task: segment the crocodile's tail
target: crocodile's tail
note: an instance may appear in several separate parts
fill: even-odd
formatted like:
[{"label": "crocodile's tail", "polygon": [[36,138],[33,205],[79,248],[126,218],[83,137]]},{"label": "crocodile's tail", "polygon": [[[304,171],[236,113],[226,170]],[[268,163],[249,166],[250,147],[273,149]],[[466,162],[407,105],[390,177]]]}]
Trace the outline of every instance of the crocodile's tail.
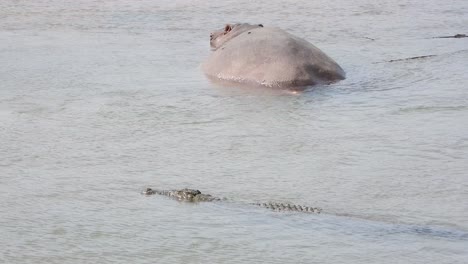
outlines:
[{"label": "crocodile's tail", "polygon": [[271,202],[267,203],[254,203],[254,205],[262,207],[276,211],[293,211],[300,212],[317,213],[319,214],[322,210],[322,209],[314,207],[303,206],[299,205],[292,204],[274,203]]}]

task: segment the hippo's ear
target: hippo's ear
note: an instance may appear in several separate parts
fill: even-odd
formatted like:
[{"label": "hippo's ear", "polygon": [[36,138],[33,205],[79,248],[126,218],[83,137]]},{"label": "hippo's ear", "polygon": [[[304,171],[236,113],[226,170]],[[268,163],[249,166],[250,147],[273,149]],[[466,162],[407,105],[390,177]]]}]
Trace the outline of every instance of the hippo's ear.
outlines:
[{"label": "hippo's ear", "polygon": [[225,34],[231,31],[232,29],[231,25],[227,24],[226,25],[224,29],[224,32]]}]

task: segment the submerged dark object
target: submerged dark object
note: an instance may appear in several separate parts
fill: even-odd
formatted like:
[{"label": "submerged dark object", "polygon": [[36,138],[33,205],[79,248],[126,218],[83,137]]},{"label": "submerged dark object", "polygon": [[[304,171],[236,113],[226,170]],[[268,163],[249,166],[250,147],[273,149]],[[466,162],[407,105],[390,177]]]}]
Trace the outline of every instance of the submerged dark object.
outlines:
[{"label": "submerged dark object", "polygon": [[464,38],[468,37],[468,35],[464,34],[455,34],[457,35],[449,36],[444,36],[434,37],[437,38]]},{"label": "submerged dark object", "polygon": [[397,59],[386,61],[389,62],[394,62],[403,61],[412,60],[421,59],[428,58],[436,56],[437,55],[426,55],[422,56],[418,56],[406,58],[401,59]]}]

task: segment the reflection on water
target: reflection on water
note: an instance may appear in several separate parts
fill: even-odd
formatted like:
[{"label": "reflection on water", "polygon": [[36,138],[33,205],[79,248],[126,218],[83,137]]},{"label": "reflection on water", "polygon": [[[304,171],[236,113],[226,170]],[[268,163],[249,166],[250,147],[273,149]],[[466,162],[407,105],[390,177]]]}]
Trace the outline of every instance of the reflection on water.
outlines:
[{"label": "reflection on water", "polygon": [[[467,258],[468,208],[467,204],[468,110],[466,83],[467,39],[435,39],[431,37],[465,33],[468,8],[464,0],[445,3],[430,1],[423,4],[410,1],[379,3],[361,0],[346,4],[341,1],[297,1],[293,4],[279,1],[135,1],[7,1],[0,2],[0,81],[0,262],[11,263],[149,263],[253,263],[465,263]],[[311,87],[301,92],[251,88],[210,82],[200,73],[199,64],[209,53],[209,32],[228,22],[236,21],[278,26],[309,40],[337,61],[347,71],[347,79],[331,85]],[[146,197],[138,194],[143,185],[163,189],[190,187],[236,202],[188,204],[157,197]],[[280,213],[242,205],[246,202],[269,202],[308,204],[323,208],[323,215]],[[391,60],[428,55],[436,55],[419,60],[387,62]]]}]

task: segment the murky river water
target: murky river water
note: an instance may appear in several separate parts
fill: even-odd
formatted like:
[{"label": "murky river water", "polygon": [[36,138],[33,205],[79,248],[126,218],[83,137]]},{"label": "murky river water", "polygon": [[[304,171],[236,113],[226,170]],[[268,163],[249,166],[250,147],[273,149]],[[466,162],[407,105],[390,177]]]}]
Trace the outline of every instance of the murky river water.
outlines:
[{"label": "murky river water", "polygon": [[[468,33],[468,4],[466,0],[440,1],[283,1],[123,1],[19,1],[1,0],[0,10],[0,263],[467,263],[468,253],[468,39],[435,39],[431,37]],[[214,85],[205,79],[198,66],[209,54],[209,32],[231,21],[259,23],[281,27],[314,43],[338,62],[347,72],[348,79],[332,85],[313,87],[300,94]],[[146,186],[165,189],[190,187],[237,202],[231,203],[186,204],[159,197],[145,197],[138,193]],[[242,204],[257,201],[288,202],[322,207],[323,214],[278,213]],[[437,55],[423,59],[391,62],[387,61],[423,55]]]}]

